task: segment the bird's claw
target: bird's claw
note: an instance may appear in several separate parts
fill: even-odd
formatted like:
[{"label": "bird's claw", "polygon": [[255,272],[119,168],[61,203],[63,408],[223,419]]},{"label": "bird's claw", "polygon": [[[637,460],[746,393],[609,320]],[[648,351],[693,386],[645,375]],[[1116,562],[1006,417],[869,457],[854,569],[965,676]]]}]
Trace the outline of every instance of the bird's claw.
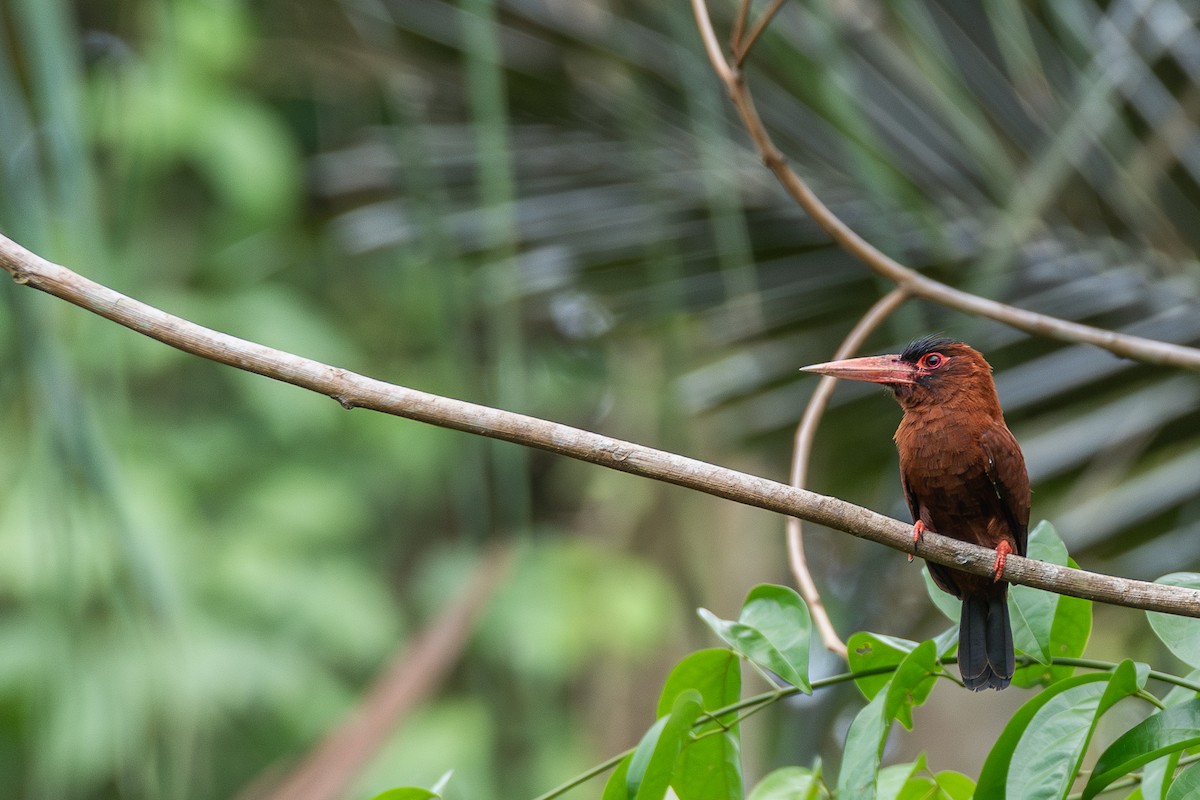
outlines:
[{"label": "bird's claw", "polygon": [[995,582],[999,582],[1002,576],[1006,560],[1006,556],[1014,551],[1012,547],[1007,541],[1001,541],[996,548],[996,559],[993,571],[993,578]]},{"label": "bird's claw", "polygon": [[[915,551],[920,543],[924,532],[926,531],[926,527],[922,520],[918,520],[914,523],[913,530],[913,547]],[[910,553],[907,557],[907,561],[911,563],[914,559],[914,554]]]}]

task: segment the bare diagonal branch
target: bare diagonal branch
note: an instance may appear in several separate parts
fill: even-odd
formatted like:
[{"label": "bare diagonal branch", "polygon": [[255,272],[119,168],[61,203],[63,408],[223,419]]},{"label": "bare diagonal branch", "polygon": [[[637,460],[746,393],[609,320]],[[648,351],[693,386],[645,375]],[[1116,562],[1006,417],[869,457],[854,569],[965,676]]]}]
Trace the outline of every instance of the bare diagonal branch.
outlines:
[{"label": "bare diagonal branch", "polygon": [[[0,266],[18,282],[59,298],[185,352],[327,395],[348,409],[365,408],[443,427],[525,445],[813,522],[909,553],[914,552],[910,525],[844,501],[686,457],[529,416],[436,395],[385,382],[206,328],[128,297],[32,253],[6,237],[0,236]],[[1200,618],[1200,591],[1098,574],[1013,556],[1008,557],[1002,577],[1011,582],[1107,603]],[[922,558],[979,575],[991,575],[995,559],[994,550],[928,533],[921,542]]]},{"label": "bare diagonal branch", "polygon": [[335,800],[346,795],[356,779],[416,706],[431,695],[459,660],[478,621],[494,595],[510,573],[516,555],[509,544],[494,544],[484,555],[467,582],[444,609],[392,659],[344,720],[323,738],[304,759],[280,779],[268,773],[240,792],[236,800]]}]

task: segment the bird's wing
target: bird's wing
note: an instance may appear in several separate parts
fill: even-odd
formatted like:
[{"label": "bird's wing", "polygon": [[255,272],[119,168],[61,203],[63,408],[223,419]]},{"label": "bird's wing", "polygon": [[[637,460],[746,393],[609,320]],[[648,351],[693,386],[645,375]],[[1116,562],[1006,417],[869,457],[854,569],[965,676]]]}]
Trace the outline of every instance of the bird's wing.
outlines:
[{"label": "bird's wing", "polygon": [[1020,447],[1007,427],[1002,425],[988,430],[983,434],[981,443],[987,458],[987,474],[1017,543],[1017,553],[1022,556],[1026,554],[1030,500],[1029,480]]},{"label": "bird's wing", "polygon": [[901,481],[902,489],[914,523],[920,519],[920,512],[918,500],[916,496],[911,489],[903,471],[902,470],[900,475]]}]

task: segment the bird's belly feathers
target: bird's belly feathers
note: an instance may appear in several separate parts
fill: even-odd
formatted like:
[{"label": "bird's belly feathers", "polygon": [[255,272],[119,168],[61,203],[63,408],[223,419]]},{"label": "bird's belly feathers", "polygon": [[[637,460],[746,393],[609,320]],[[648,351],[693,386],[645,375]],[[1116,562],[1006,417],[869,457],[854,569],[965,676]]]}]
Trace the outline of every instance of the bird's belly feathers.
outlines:
[{"label": "bird's belly feathers", "polygon": [[993,548],[1002,540],[1007,540],[1016,548],[1015,531],[1011,531],[1002,503],[987,473],[986,456],[979,447],[953,448],[942,446],[935,449],[917,448],[901,462],[901,472],[914,516],[919,517],[928,529],[943,535]]}]

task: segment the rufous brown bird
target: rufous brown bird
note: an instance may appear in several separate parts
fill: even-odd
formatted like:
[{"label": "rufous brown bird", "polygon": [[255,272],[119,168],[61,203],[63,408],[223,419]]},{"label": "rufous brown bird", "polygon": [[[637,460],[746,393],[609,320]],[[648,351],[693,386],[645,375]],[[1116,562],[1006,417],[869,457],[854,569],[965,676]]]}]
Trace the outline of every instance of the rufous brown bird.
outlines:
[{"label": "rufous brown bird", "polygon": [[962,600],[958,656],[960,673],[967,689],[1007,688],[1016,666],[1007,602],[1007,583],[1000,581],[1006,554],[1026,555],[1030,487],[1021,449],[1005,423],[988,362],[979,352],[962,342],[933,336],[914,340],[899,354],[850,359],[803,367],[804,371],[884,385],[892,391],[905,413],[894,438],[898,449],[902,488],[914,521],[915,547],[926,530],[997,550],[993,576],[978,576],[933,563],[927,564],[937,586]]}]

